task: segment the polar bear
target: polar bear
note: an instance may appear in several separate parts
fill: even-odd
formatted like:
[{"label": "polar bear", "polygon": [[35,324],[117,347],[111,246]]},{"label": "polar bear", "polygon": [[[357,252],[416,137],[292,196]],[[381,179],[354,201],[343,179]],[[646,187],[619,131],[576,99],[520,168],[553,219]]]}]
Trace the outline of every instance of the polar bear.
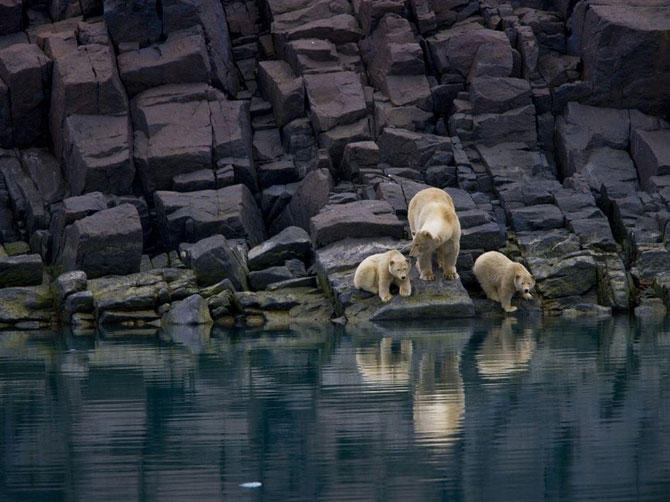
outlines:
[{"label": "polar bear", "polygon": [[438,264],[443,271],[445,279],[459,279],[455,267],[460,247],[461,228],[452,199],[445,191],[437,188],[428,188],[419,192],[411,199],[408,209],[408,218],[413,240],[410,256],[417,258],[417,267],[420,273],[420,279],[431,281],[435,278],[432,268],[432,254],[437,251]]},{"label": "polar bear", "polygon": [[506,312],[515,312],[518,308],[511,306],[511,300],[515,293],[519,292],[524,299],[532,299],[530,291],[535,285],[535,279],[522,264],[512,261],[500,252],[490,251],[479,256],[473,265],[473,272],[482,288],[489,298],[495,301],[499,301]]},{"label": "polar bear", "polygon": [[411,292],[411,287],[409,275],[410,267],[409,261],[398,250],[392,250],[387,252],[371,255],[364,259],[357,268],[354,277],[354,287],[378,294],[382,301],[386,302],[392,299],[390,292],[390,284],[395,283],[399,288],[399,292],[401,296],[410,296]]}]

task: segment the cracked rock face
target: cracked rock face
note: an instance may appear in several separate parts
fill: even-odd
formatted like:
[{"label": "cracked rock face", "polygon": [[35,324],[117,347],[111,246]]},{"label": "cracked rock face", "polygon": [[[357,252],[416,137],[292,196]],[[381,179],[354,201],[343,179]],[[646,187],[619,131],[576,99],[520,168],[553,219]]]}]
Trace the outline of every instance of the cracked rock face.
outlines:
[{"label": "cracked rock face", "polygon": [[[521,312],[592,314],[629,310],[639,303],[643,312],[668,302],[666,233],[670,219],[670,125],[665,121],[670,103],[670,7],[660,0],[615,0],[488,2],[469,0],[267,0],[150,0],[51,0],[42,8],[33,2],[0,0],[0,293],[12,306],[0,308],[0,323],[49,323],[56,317],[51,296],[39,289],[63,270],[85,273],[90,279],[69,296],[56,297],[61,322],[98,323],[159,324],[183,315],[193,321],[260,322],[265,311],[281,318],[337,314],[363,322],[420,316],[447,317],[492,311],[470,269],[483,251],[501,250],[537,275],[537,301]],[[408,253],[407,209],[413,195],[430,185],[446,190],[453,198],[462,228],[457,280],[415,285],[415,295],[384,304],[353,289],[353,270],[366,255],[396,247]],[[311,291],[317,282],[323,294]]]}]

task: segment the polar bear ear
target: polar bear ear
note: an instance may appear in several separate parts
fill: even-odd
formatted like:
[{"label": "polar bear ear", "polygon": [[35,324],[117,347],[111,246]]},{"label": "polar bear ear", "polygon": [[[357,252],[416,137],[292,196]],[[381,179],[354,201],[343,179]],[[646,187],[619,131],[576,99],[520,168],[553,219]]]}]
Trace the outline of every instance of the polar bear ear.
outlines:
[{"label": "polar bear ear", "polygon": [[395,265],[395,263],[394,259],[391,259],[389,262],[389,266],[391,266],[391,267]]}]

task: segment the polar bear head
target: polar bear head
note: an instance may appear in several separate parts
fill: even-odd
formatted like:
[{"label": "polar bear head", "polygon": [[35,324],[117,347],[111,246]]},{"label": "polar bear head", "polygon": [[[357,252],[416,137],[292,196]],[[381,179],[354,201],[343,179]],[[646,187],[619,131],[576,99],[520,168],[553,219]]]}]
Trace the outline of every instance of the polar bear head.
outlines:
[{"label": "polar bear head", "polygon": [[515,264],[516,268],[514,280],[515,289],[523,296],[527,298],[531,296],[530,293],[531,289],[535,286],[535,281],[533,277],[523,265],[519,264]]},{"label": "polar bear head", "polygon": [[406,279],[409,274],[410,266],[409,261],[399,252],[394,252],[389,259],[388,268],[391,275],[400,280],[403,281]]},{"label": "polar bear head", "polygon": [[414,257],[418,257],[426,253],[430,253],[442,244],[443,240],[439,237],[434,236],[429,230],[422,230],[417,232],[413,240],[412,247],[410,251],[410,256]]}]

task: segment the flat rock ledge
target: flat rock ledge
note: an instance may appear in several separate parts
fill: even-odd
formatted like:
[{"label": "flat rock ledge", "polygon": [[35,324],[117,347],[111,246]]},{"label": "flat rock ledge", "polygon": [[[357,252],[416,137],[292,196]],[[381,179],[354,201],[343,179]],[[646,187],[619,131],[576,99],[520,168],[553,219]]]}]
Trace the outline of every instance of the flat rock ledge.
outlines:
[{"label": "flat rock ledge", "polygon": [[370,321],[377,322],[405,320],[416,321],[471,317],[475,315],[474,304],[460,280],[446,280],[438,277],[435,281],[421,281],[417,271],[414,266],[410,274],[412,285],[412,296],[402,297],[397,294],[397,290],[392,289],[393,299],[386,304],[377,296],[353,288],[353,278],[356,268],[362,259],[372,254],[384,252],[393,249],[408,250],[411,243],[407,241],[388,239],[346,239],[320,249],[316,253],[316,265],[321,286],[333,299],[337,313],[345,316],[349,323],[354,323]]}]

